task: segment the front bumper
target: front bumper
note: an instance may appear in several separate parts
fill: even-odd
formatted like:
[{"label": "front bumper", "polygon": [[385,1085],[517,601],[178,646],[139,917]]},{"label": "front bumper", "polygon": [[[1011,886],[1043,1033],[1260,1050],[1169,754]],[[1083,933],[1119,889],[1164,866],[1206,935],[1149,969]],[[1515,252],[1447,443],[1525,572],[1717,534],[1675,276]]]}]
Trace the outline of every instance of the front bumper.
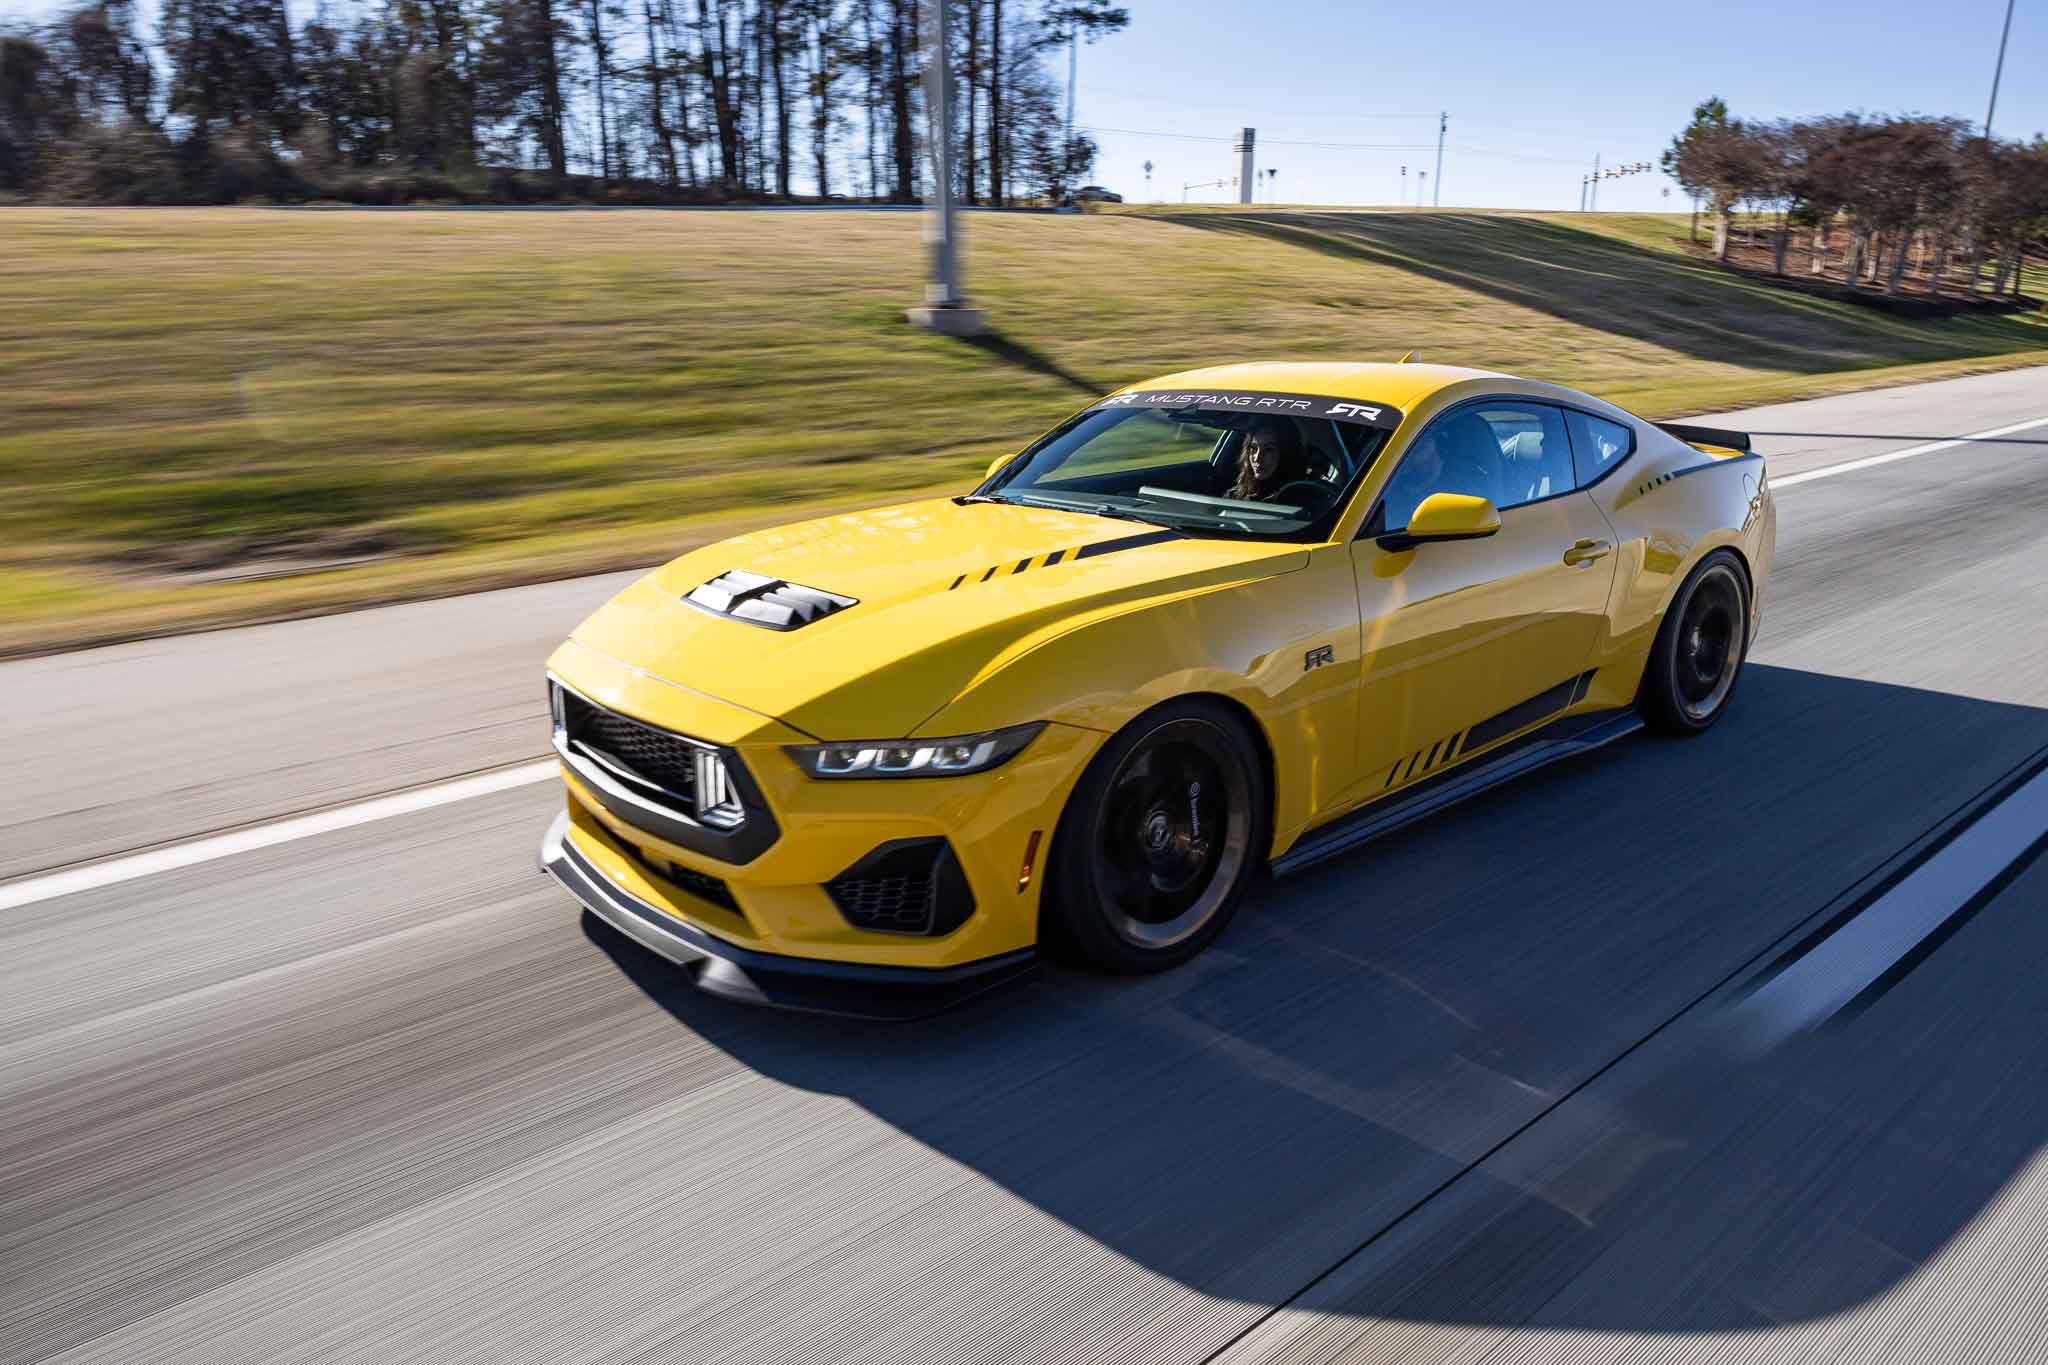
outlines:
[{"label": "front bumper", "polygon": [[630,892],[608,876],[570,837],[571,819],[565,810],[550,826],[540,848],[540,865],[594,915],[641,945],[682,966],[694,985],[712,994],[746,1003],[823,1013],[885,1019],[912,1019],[943,1011],[1014,980],[1032,970],[1036,951],[1027,948],[948,967],[913,967],[804,958],[743,948],[714,936]]}]

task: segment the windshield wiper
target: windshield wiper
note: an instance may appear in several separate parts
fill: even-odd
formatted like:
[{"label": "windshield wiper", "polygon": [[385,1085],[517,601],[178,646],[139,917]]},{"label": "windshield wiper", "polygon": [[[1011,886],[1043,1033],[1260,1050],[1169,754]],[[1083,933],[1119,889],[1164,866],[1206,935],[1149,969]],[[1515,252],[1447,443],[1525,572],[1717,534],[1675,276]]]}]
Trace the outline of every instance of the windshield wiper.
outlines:
[{"label": "windshield wiper", "polygon": [[1092,502],[1072,501],[1026,495],[1013,499],[1004,499],[1023,505],[1099,516],[1108,518],[1144,522],[1147,518],[1113,504]]}]

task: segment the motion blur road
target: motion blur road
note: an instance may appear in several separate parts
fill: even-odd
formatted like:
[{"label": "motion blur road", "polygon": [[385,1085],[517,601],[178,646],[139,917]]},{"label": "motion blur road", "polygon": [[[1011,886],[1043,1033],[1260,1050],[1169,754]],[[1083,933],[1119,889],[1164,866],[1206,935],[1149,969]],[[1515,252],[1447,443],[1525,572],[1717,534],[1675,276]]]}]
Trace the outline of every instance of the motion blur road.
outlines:
[{"label": "motion blur road", "polygon": [[1697,742],[1633,737],[1260,893],[1204,960],[1156,980],[1112,981],[1057,971],[960,1012],[905,1027],[744,1010],[703,996],[578,912],[534,867],[534,846],[560,798],[545,773],[541,659],[621,578],[592,579],[2,664],[10,749],[0,821],[0,1360],[1257,1360],[2048,1359],[2048,859],[2048,790],[2025,769],[2048,745],[2048,371],[2035,369],[1728,414],[1772,458],[1782,536],[1762,637],[1727,720]]}]

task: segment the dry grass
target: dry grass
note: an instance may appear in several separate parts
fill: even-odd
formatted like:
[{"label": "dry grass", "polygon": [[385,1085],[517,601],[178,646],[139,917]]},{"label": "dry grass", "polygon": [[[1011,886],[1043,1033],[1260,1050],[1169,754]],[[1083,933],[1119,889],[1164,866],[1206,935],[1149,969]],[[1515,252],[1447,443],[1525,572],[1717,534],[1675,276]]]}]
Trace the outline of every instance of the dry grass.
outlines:
[{"label": "dry grass", "polygon": [[[9,210],[0,222],[0,649],[14,650],[644,562],[684,544],[807,507],[959,482],[1097,393],[1141,376],[1227,359],[1426,356],[1553,377],[1658,415],[2048,357],[2048,331],[2031,318],[1907,324],[1860,308],[1775,294],[1686,259],[1674,249],[1683,218],[1260,212],[973,217],[968,221],[971,285],[1001,334],[975,345],[910,332],[899,311],[920,292],[917,219],[890,213]],[[378,559],[290,577],[233,580],[237,565],[310,566]]]}]

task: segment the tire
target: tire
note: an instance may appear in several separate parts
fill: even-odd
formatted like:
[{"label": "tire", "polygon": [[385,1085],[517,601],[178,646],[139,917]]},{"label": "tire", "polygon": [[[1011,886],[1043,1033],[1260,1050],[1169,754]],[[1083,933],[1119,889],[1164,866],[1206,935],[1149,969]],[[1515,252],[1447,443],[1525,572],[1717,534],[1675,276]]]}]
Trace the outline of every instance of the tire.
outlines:
[{"label": "tire", "polygon": [[1143,715],[1113,738],[1093,760],[1070,798],[1055,832],[1041,926],[1046,945],[1068,959],[1099,970],[1129,974],[1159,972],[1190,960],[1222,932],[1261,865],[1270,839],[1271,796],[1263,758],[1246,726],[1233,711],[1215,702],[1191,699],[1165,704]]},{"label": "tire", "polygon": [[1706,732],[1725,711],[1745,660],[1749,641],[1749,584],[1740,560],[1730,551],[1718,550],[1707,556],[1685,581],[1667,611],[1654,642],[1638,696],[1639,709],[1649,727],[1669,735],[1690,736]]}]

